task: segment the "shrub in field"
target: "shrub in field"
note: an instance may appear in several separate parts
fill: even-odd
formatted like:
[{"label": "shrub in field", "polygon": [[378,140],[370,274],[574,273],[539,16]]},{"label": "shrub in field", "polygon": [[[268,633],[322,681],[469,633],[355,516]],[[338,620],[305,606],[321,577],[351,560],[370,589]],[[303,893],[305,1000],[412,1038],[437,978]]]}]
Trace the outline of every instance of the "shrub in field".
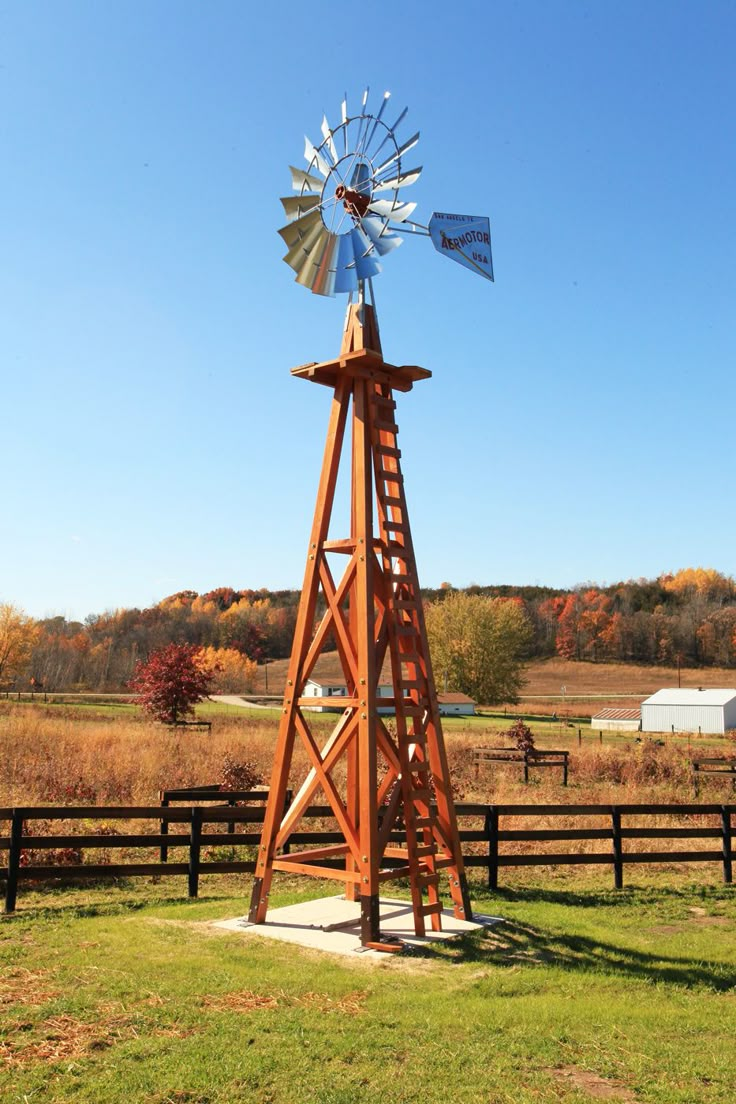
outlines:
[{"label": "shrub in field", "polygon": [[[72,866],[81,864],[83,860],[83,854],[81,848],[69,847],[62,847],[58,848],[25,848],[20,851],[20,867],[37,866]],[[32,826],[33,834],[41,836],[52,835],[57,827],[54,821],[34,821]],[[23,829],[23,835],[29,833],[29,826],[24,822]]]},{"label": "shrub in field", "polygon": [[129,686],[137,692],[136,701],[145,712],[162,722],[172,724],[194,712],[194,705],[208,695],[216,674],[216,668],[208,665],[201,648],[193,645],[171,644],[152,653],[147,660],[138,664]]},{"label": "shrub in field", "polygon": [[514,744],[517,749],[525,753],[534,750],[535,744],[534,737],[531,729],[525,723],[520,717],[511,726],[505,734]]},{"label": "shrub in field", "polygon": [[98,800],[98,794],[95,787],[80,777],[71,780],[63,777],[53,777],[47,784],[42,794],[42,801],[58,804],[95,804]]},{"label": "shrub in field", "polygon": [[223,757],[220,778],[220,784],[223,790],[246,791],[263,784],[263,777],[255,763],[250,760],[237,760],[232,752],[226,752]]}]

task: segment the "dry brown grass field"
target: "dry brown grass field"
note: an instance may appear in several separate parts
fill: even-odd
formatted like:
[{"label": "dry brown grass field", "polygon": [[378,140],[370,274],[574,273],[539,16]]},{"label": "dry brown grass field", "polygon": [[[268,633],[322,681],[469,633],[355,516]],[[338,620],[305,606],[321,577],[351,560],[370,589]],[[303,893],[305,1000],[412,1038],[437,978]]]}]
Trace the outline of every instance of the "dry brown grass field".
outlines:
[{"label": "dry brown grass field", "polygon": [[[267,709],[228,712],[226,707],[201,706],[199,711],[212,719],[212,731],[172,730],[142,718],[132,705],[106,714],[92,708],[0,703],[0,807],[59,805],[101,806],[100,811],[74,830],[105,835],[104,850],[85,848],[83,862],[135,862],[156,860],[156,852],[112,850],[110,833],[156,831],[155,822],[105,820],[105,805],[156,805],[161,789],[224,782],[226,767],[244,765],[269,781],[280,711]],[[458,802],[536,805],[553,804],[665,804],[693,802],[689,744],[684,737],[636,742],[635,736],[610,736],[601,745],[589,728],[579,747],[576,729],[546,724],[534,726],[538,747],[566,747],[570,752],[570,785],[563,787],[560,769],[536,770],[525,786],[520,763],[484,765],[476,777],[471,754],[473,747],[502,744],[507,726],[502,722],[480,717],[448,720],[444,729],[455,797]],[[506,828],[600,828],[609,822],[599,814],[593,818],[541,817],[532,824],[527,820],[505,820]],[[699,800],[714,802],[735,800],[727,779],[704,779]],[[573,841],[541,846],[559,851],[601,851],[600,841]],[[682,839],[637,841],[639,850],[676,850],[684,845]],[[291,782],[296,789],[308,770],[306,754],[296,747]],[[720,880],[717,864],[708,863],[689,873],[709,884]],[[550,868],[550,877],[581,880],[586,866]],[[38,834],[64,834],[64,821],[35,819]],[[205,859],[248,858],[251,851],[211,848]],[[647,826],[683,826],[682,816],[656,816]],[[733,752],[732,741],[704,742],[708,754]],[[527,870],[506,870],[503,884],[526,884]],[[46,850],[31,858],[31,862],[76,862]],[[540,845],[521,842],[505,845],[505,851],[536,851]],[[335,720],[328,715],[313,720],[326,736]],[[714,827],[713,813],[710,818],[690,817],[687,824]],[[481,829],[483,817],[462,819],[463,828]],[[485,855],[486,843],[466,843],[467,851]],[[335,829],[331,821],[312,822],[312,828]],[[336,770],[334,777],[340,789],[345,781]]]},{"label": "dry brown grass field", "polygon": [[[172,730],[143,718],[133,706],[106,715],[93,709],[0,703],[0,806],[43,804],[155,804],[160,789],[221,782],[226,762],[251,764],[268,784],[278,724],[278,710],[223,711],[201,706],[199,711],[213,719],[211,735],[199,730]],[[689,759],[699,741],[682,737],[669,739],[661,746],[651,739],[636,743],[635,734],[606,737],[602,745],[588,729],[579,747],[576,729],[559,724],[534,726],[538,746],[568,748],[571,753],[570,785],[563,788],[559,770],[536,771],[530,784],[524,786],[519,765],[484,767],[476,778],[471,761],[472,748],[502,744],[507,726],[500,720],[478,717],[465,720],[456,717],[445,723],[445,737],[458,800],[481,802],[664,802],[692,800]],[[721,779],[706,780],[702,798],[728,800],[730,791]],[[701,741],[705,754],[733,754],[734,743],[727,739]],[[307,758],[300,746],[295,747],[292,778],[297,785],[307,772]],[[326,735],[335,719],[327,715],[313,719]]]}]

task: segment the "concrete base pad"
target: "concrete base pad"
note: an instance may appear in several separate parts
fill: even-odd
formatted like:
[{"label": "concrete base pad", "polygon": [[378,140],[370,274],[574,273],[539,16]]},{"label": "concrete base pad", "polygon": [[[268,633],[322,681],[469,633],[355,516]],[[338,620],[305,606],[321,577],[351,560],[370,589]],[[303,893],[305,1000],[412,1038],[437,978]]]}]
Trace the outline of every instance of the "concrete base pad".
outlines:
[{"label": "concrete base pad", "polygon": [[[314,900],[280,908],[269,910],[265,924],[252,925],[245,917],[213,923],[216,928],[274,939],[336,954],[359,956],[364,959],[389,960],[397,956],[364,948],[360,941],[360,903],[346,900],[343,895]],[[434,932],[429,928],[430,918],[427,918],[428,932],[423,938],[415,935],[411,902],[382,898],[379,903],[381,937],[399,939],[411,946],[425,946],[455,938],[503,922],[499,917],[476,916],[473,922],[456,919],[450,909],[442,910],[442,931]]]}]

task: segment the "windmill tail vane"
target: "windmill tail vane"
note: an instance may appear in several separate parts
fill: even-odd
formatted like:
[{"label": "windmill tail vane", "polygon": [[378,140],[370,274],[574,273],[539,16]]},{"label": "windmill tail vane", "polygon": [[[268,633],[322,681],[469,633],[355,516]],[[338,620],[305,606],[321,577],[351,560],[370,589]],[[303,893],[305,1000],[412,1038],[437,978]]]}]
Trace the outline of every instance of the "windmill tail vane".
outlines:
[{"label": "windmill tail vane", "polygon": [[365,90],[356,114],[349,114],[347,94],[342,102],[340,122],[332,128],[324,115],[319,144],[305,138],[304,158],[307,170],[290,167],[294,194],[280,199],[288,222],[278,231],[288,248],[283,260],[294,270],[296,282],[323,296],[355,292],[363,281],[371,279],[382,271],[382,258],[402,244],[404,235],[429,236],[437,250],[444,256],[493,281],[489,219],[482,216],[434,213],[426,226],[412,219],[417,203],[405,202],[400,191],[418,181],[423,167],[406,168],[405,158],[419,142],[419,131],[403,141],[396,135],[408,112],[405,108],[391,125],[383,117],[391,95],[386,91],[375,115],[368,108],[369,89]]}]

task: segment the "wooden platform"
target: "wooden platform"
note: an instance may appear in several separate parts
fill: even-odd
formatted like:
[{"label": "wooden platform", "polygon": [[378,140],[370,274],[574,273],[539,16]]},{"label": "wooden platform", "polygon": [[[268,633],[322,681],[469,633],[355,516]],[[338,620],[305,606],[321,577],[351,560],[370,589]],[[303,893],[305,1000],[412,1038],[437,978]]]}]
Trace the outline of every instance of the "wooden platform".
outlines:
[{"label": "wooden platform", "polygon": [[[213,927],[246,935],[274,939],[319,951],[376,961],[392,961],[396,956],[365,948],[361,943],[361,909],[359,901],[350,901],[340,895],[269,910],[265,923],[251,924],[246,917],[214,922]],[[442,911],[442,931],[429,931],[421,937],[415,935],[412,902],[381,897],[379,902],[381,935],[385,940],[398,939],[408,946],[420,947],[457,938],[503,922],[502,918],[477,915],[472,923],[456,918],[451,908]]]}]

